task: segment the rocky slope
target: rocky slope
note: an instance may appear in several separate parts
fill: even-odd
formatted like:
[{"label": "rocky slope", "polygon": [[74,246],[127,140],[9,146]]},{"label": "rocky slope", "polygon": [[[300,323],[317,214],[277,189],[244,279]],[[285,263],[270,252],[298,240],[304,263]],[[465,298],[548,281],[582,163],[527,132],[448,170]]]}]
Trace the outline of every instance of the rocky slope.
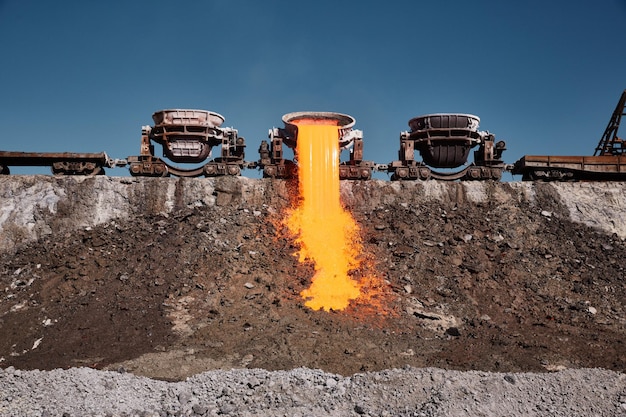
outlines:
[{"label": "rocky slope", "polygon": [[[358,302],[345,312],[315,312],[304,307],[299,292],[308,286],[313,268],[297,264],[296,247],[280,225],[282,209],[289,204],[291,187],[287,182],[238,178],[199,179],[67,178],[15,176],[0,178],[0,334],[0,367],[24,370],[80,367],[127,371],[137,375],[166,380],[181,380],[211,369],[258,368],[273,371],[304,367],[346,376],[403,367],[506,372],[543,372],[571,368],[603,368],[615,372],[621,391],[611,404],[619,409],[626,364],[626,286],[626,183],[405,183],[377,181],[342,183],[342,198],[360,225],[367,267],[386,281],[376,307]],[[356,279],[368,271],[355,271]]]}]

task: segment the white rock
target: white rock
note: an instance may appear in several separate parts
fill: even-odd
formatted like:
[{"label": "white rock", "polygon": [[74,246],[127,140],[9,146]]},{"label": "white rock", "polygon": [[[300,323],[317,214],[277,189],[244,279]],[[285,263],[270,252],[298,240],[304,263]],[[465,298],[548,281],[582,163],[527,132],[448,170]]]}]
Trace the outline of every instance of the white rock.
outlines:
[{"label": "white rock", "polygon": [[43,338],[43,337],[36,340],[35,341],[32,348],[33,350],[37,348],[39,346],[43,339]]}]

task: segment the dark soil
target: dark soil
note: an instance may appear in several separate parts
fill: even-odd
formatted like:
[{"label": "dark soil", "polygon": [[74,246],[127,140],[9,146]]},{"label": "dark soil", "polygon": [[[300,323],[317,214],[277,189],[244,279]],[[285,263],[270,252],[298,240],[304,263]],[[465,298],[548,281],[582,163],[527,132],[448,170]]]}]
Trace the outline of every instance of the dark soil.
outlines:
[{"label": "dark soil", "polygon": [[626,243],[616,236],[609,236],[567,220],[555,210],[541,213],[521,203],[518,208],[494,203],[449,205],[430,203],[419,207],[385,206],[369,211],[350,208],[362,229],[363,245],[369,262],[386,283],[381,309],[357,303],[344,312],[313,311],[305,307],[299,293],[310,284],[312,266],[298,265],[293,242],[277,226],[280,212],[223,206],[186,208],[169,215],[145,216],[77,231],[58,230],[44,239],[0,255],[0,366],[44,370],[82,366],[104,369],[125,369],[139,375],[175,380],[210,369],[241,367],[275,370],[308,367],[344,375],[404,366],[508,372],[554,370],[564,368],[598,367],[624,372],[626,368],[626,286]]}]

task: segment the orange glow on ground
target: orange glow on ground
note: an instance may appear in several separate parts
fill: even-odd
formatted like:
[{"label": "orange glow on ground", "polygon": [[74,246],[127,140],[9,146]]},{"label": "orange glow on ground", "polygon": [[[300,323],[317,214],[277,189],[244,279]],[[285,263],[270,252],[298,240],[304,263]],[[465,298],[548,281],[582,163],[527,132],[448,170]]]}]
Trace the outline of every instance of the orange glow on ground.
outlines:
[{"label": "orange glow on ground", "polygon": [[362,250],[359,234],[359,227],[350,213],[345,210],[340,200],[339,163],[339,129],[335,120],[308,119],[291,122],[298,125],[297,144],[299,197],[298,206],[290,211],[284,223],[295,236],[300,247],[299,262],[311,261],[314,265],[315,273],[310,287],[300,292],[305,301],[305,305],[315,310],[342,310],[349,306],[350,302],[362,296],[362,285],[366,285],[370,293],[372,278],[364,278],[362,284],[350,277],[350,273],[360,267],[359,257]]}]

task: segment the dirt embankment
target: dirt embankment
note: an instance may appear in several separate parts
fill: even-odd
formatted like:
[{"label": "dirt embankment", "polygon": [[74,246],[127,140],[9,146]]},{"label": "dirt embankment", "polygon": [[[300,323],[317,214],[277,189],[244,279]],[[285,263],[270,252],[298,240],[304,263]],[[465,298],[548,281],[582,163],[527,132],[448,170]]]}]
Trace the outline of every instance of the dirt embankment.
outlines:
[{"label": "dirt embankment", "polygon": [[0,365],[28,369],[86,366],[102,369],[125,369],[139,375],[175,380],[207,370],[243,367],[274,370],[310,367],[344,375],[404,366],[507,372],[555,370],[565,368],[599,367],[619,371],[626,369],[625,244],[626,188],[624,184],[427,183],[343,182],[342,197],[361,226],[367,264],[386,281],[386,293],[379,310],[358,303],[346,312],[316,312],[304,307],[299,292],[308,285],[313,268],[297,264],[294,245],[278,225],[281,211],[290,199],[286,182],[237,178],[186,180],[167,179],[8,177],[0,180],[0,226],[2,230],[0,328]]}]

